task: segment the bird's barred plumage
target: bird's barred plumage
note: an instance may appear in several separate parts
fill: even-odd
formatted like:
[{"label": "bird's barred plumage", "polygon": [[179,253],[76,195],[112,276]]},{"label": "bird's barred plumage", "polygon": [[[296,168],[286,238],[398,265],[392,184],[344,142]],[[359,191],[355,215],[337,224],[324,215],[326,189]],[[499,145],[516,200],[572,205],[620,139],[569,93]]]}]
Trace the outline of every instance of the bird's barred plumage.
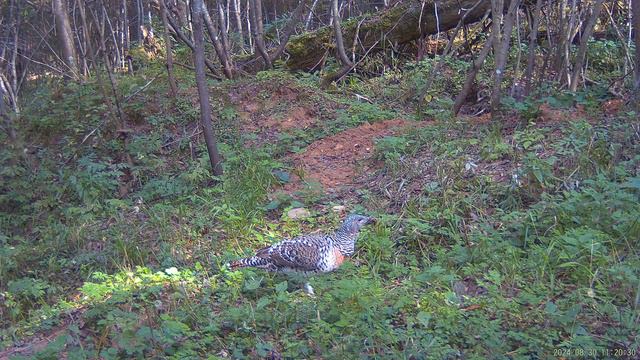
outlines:
[{"label": "bird's barred plumage", "polygon": [[233,261],[229,265],[232,270],[244,267],[254,267],[274,272],[297,272],[309,274],[330,272],[338,268],[343,262],[346,257],[352,256],[355,250],[355,243],[362,227],[373,220],[369,217],[358,215],[350,215],[336,232],[332,234],[304,235],[282,241],[258,250],[254,256]]}]

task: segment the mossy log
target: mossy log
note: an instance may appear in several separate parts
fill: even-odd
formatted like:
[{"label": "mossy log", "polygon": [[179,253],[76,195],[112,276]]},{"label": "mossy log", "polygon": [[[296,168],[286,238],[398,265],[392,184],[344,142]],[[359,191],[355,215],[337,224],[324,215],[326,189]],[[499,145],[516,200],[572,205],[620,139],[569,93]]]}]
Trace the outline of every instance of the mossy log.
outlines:
[{"label": "mossy log", "polygon": [[[346,20],[342,25],[345,48],[352,49],[356,33],[359,42],[355,48],[356,56],[362,56],[368,53],[382,50],[390,44],[401,44],[415,40],[424,35],[434,34],[440,31],[445,31],[455,27],[466,12],[474,7],[479,0],[443,0],[437,1],[437,19],[435,1],[405,0],[394,7],[380,12]],[[308,70],[317,66],[327,51],[333,53],[335,45],[332,28],[328,26],[311,32],[292,37],[286,47],[287,59],[286,63],[289,69],[296,70]],[[483,0],[465,19],[466,23],[477,22],[491,6],[491,1]]]}]

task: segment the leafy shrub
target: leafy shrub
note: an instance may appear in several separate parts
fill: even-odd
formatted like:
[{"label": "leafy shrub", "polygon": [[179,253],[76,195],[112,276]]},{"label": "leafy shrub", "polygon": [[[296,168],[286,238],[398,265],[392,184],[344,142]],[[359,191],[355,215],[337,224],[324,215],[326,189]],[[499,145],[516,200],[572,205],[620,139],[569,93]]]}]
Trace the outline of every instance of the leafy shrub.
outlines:
[{"label": "leafy shrub", "polygon": [[251,218],[260,212],[261,206],[265,201],[268,190],[274,185],[278,183],[277,178],[273,175],[273,170],[281,167],[281,165],[273,160],[267,153],[256,151],[240,149],[236,149],[235,153],[231,156],[225,159],[225,174],[222,182],[223,184],[225,203],[238,212],[242,217]]},{"label": "leafy shrub", "polygon": [[518,101],[512,97],[506,97],[506,96],[501,99],[501,103],[506,109],[510,109],[515,111],[519,114],[521,118],[528,122],[532,122],[539,118],[541,113],[540,108],[541,102],[533,98],[529,97],[521,101]]},{"label": "leafy shrub", "polygon": [[523,160],[522,171],[529,182],[530,189],[533,193],[543,189],[553,189],[559,179],[554,174],[553,167],[557,160],[556,156],[551,156],[547,158],[540,158],[537,154],[530,152],[525,155]]},{"label": "leafy shrub", "polygon": [[110,165],[96,161],[94,157],[89,155],[81,158],[77,161],[79,166],[77,171],[66,173],[65,180],[73,190],[78,198],[87,205],[95,204],[101,199],[110,198],[114,197],[116,191],[119,183],[119,177],[123,175],[121,169],[125,168],[126,164],[120,164]]},{"label": "leafy shrub", "polygon": [[504,158],[510,155],[512,151],[511,146],[504,141],[499,130],[497,131],[491,131],[488,136],[485,136],[481,144],[481,150],[480,155],[484,160],[491,161],[499,160]]},{"label": "leafy shrub", "polygon": [[365,122],[375,122],[387,120],[397,117],[396,111],[382,109],[379,105],[367,103],[368,102],[355,102],[346,110],[338,110],[338,117],[336,122],[342,129],[357,126]]},{"label": "leafy shrub", "polygon": [[403,157],[412,155],[416,150],[416,146],[415,141],[402,137],[392,136],[388,136],[375,141],[375,157],[379,160],[384,161],[386,166],[393,170],[398,170],[401,166],[401,160]]},{"label": "leafy shrub", "polygon": [[594,80],[605,83],[610,83],[613,79],[617,79],[623,75],[623,69],[625,54],[625,49],[619,41],[607,40],[592,40],[588,41],[587,50],[587,55],[590,59],[589,74],[594,76]]},{"label": "leafy shrub", "polygon": [[23,319],[27,317],[29,311],[37,307],[45,302],[45,298],[46,292],[49,287],[47,283],[40,279],[26,278],[19,279],[8,281],[7,292],[0,292],[0,298],[4,298],[3,304],[0,307],[0,314],[6,311],[12,320]]}]

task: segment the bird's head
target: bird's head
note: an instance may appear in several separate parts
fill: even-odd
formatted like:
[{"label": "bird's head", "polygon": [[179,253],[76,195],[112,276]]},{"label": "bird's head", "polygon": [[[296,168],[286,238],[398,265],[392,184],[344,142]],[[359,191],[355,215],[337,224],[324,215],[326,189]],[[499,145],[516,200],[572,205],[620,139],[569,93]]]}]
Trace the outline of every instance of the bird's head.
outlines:
[{"label": "bird's head", "polygon": [[355,214],[351,214],[346,218],[341,227],[340,230],[345,232],[349,234],[356,234],[367,224],[375,222],[375,219],[371,217]]}]

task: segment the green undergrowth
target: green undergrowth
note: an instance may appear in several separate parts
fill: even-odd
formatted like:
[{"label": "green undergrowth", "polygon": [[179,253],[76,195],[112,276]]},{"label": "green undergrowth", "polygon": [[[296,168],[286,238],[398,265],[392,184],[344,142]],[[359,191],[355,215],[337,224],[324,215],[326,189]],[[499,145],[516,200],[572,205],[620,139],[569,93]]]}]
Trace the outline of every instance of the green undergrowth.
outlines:
[{"label": "green undergrowth", "polygon": [[[166,84],[159,78],[156,89],[132,97],[125,107],[130,114],[139,114],[135,129],[124,138],[116,134],[93,84],[40,91],[31,101],[49,108],[25,111],[21,146],[0,149],[2,188],[0,199],[0,349],[27,344],[46,334],[53,340],[25,358],[315,358],[464,359],[606,358],[639,350],[640,298],[640,154],[637,119],[630,113],[596,121],[574,120],[563,123],[535,124],[535,102],[514,104],[519,121],[499,126],[446,119],[377,140],[373,155],[378,166],[372,182],[355,190],[348,204],[321,192],[298,199],[273,196],[293,173],[285,154],[301,150],[314,140],[363,123],[395,118],[401,113],[385,104],[340,100],[341,94],[314,91],[310,101],[332,110],[329,123],[306,134],[292,133],[276,144],[248,146],[249,137],[237,126],[236,109],[218,98],[212,100],[219,121],[216,129],[224,158],[224,174],[216,185],[211,180],[205,145],[195,137],[197,113],[189,96],[163,101]],[[376,216],[379,221],[361,234],[355,257],[336,272],[311,278],[317,297],[309,297],[300,290],[304,279],[248,269],[229,271],[223,264],[278,240],[318,229],[329,230],[340,224],[340,215],[330,210],[335,204]],[[260,74],[257,80],[308,90],[313,78],[295,77],[274,71]],[[312,217],[293,221],[285,215],[290,208],[309,207]],[[149,81],[141,78],[121,82],[123,93],[131,94]],[[212,92],[238,84],[214,83]],[[348,95],[359,83],[339,89]],[[572,101],[593,101],[587,96]]]}]

